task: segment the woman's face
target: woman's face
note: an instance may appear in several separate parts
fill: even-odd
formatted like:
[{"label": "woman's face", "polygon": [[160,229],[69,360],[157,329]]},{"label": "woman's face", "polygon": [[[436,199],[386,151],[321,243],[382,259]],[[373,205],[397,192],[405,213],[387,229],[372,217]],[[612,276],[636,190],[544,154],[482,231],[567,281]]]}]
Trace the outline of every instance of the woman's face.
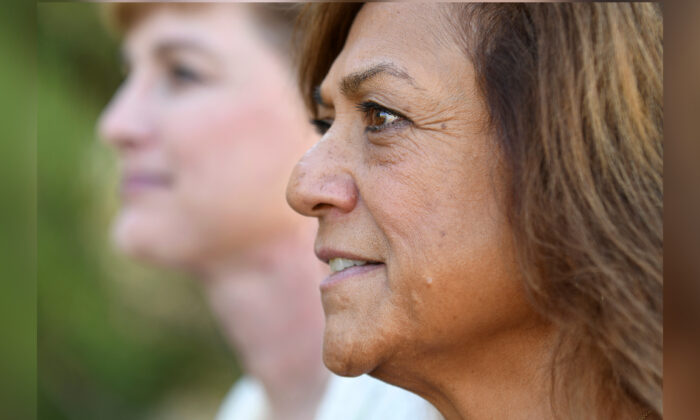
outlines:
[{"label": "woman's face", "polygon": [[[320,220],[314,249],[321,260],[330,261],[332,274],[321,285],[326,321],[324,359],[330,370],[350,376],[372,371],[379,377],[391,375],[382,369],[398,363],[403,367],[420,364],[420,360],[455,360],[499,334],[517,329],[534,320],[520,285],[504,202],[505,178],[497,145],[487,125],[487,114],[477,92],[474,70],[461,47],[454,41],[445,17],[449,10],[431,5],[376,3],[363,6],[354,22],[345,45],[320,87],[318,126],[327,129],[323,138],[298,162],[288,186],[288,201],[297,211]],[[343,269],[354,260],[367,264]]]},{"label": "woman's face", "polygon": [[249,10],[241,5],[206,5],[179,10],[171,7],[156,7],[127,32],[123,46],[129,76],[104,112],[100,126],[101,136],[117,150],[122,172],[121,192],[122,206],[113,227],[117,245],[132,256],[167,265],[196,266],[252,245],[286,229],[296,216],[283,202],[287,178],[296,160],[315,138],[308,127],[289,66],[285,58],[265,42],[252,22]]}]

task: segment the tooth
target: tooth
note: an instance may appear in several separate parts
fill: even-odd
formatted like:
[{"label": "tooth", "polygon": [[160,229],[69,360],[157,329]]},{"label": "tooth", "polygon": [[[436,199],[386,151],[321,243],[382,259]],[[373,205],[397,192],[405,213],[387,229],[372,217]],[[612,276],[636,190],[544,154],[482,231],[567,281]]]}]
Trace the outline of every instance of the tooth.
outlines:
[{"label": "tooth", "polygon": [[329,263],[331,271],[333,272],[337,272],[342,270],[343,268],[343,264],[342,260],[338,258],[333,258],[335,259],[330,259]]},{"label": "tooth", "polygon": [[337,272],[356,265],[361,266],[367,264],[366,261],[346,259],[347,258],[334,258],[329,260],[329,265],[332,272]]}]

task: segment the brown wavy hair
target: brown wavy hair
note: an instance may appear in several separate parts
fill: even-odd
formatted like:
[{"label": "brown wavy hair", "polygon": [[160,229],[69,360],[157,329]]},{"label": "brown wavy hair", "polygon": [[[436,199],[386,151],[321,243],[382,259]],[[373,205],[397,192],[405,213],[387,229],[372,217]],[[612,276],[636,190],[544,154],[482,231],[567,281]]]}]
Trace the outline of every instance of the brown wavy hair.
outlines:
[{"label": "brown wavy hair", "polygon": [[[660,5],[649,3],[576,3],[572,4],[455,4],[447,6],[445,21],[452,26],[456,42],[464,47],[465,58],[473,63],[490,122],[506,158],[509,175],[509,215],[528,297],[534,308],[559,328],[559,340],[552,368],[552,403],[558,418],[617,418],[637,412],[649,419],[662,417],[663,286],[662,267],[663,231],[663,167],[662,120],[663,26]],[[308,108],[315,115],[313,93],[340,52],[361,4],[315,4],[307,6],[300,18],[299,82]]]}]

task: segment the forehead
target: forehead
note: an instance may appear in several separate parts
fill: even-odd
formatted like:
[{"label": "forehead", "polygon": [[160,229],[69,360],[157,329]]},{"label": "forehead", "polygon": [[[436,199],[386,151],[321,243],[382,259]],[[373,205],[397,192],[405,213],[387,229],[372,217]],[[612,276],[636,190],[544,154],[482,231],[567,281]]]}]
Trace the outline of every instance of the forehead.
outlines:
[{"label": "forehead", "polygon": [[181,6],[164,4],[154,8],[146,13],[126,34],[124,42],[124,47],[127,52],[137,54],[143,50],[147,50],[156,44],[165,40],[186,40],[195,42],[213,49],[225,50],[240,43],[242,39],[250,38],[253,33],[246,5],[234,4],[209,4]]},{"label": "forehead", "polygon": [[389,62],[406,71],[415,79],[443,77],[447,72],[451,78],[470,71],[467,58],[456,41],[454,30],[447,18],[449,11],[447,5],[441,4],[373,3],[368,3],[361,9],[353,23],[343,50],[333,63],[324,83],[339,79],[348,74],[364,70],[376,64]]}]

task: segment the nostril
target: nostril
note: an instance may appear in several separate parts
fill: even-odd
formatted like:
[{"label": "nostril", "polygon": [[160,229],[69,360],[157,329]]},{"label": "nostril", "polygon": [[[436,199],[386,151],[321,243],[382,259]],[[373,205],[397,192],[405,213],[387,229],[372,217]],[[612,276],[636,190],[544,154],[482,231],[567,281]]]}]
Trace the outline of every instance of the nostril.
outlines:
[{"label": "nostril", "polygon": [[328,208],[333,207],[329,204],[324,203],[320,203],[318,204],[317,204],[312,207],[312,211],[322,210]]}]

